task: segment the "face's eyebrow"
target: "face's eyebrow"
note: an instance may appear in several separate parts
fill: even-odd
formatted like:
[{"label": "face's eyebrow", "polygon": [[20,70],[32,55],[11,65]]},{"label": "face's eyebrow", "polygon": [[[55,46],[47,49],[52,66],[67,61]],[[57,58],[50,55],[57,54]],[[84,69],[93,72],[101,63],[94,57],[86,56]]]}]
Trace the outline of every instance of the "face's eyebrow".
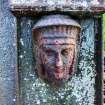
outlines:
[{"label": "face's eyebrow", "polygon": [[68,36],[70,37],[66,36],[59,36],[61,37],[55,36],[51,36],[47,37],[47,36],[42,37],[45,39],[63,39],[61,38],[66,39],[70,39],[68,38],[72,39],[76,39],[76,37],[74,37]]},{"label": "face's eyebrow", "polygon": [[[45,44],[40,47],[44,50],[47,49],[52,49],[50,50],[54,49],[53,50],[57,48],[56,45],[52,44]],[[60,48],[66,49],[67,48],[68,49],[75,46],[74,44],[65,44],[60,46],[62,47]]]},{"label": "face's eyebrow", "polygon": [[43,39],[42,44],[49,45],[73,45],[74,44],[75,45],[76,44],[76,40],[73,40],[76,38],[72,39],[69,38],[65,39],[61,39],[63,38],[55,39],[57,38],[53,39]]},{"label": "face's eyebrow", "polygon": [[45,49],[51,49],[52,47],[44,45],[42,45],[42,48]]},{"label": "face's eyebrow", "polygon": [[72,43],[63,43],[59,44],[53,43],[48,43],[43,45],[76,45]]},{"label": "face's eyebrow", "polygon": [[55,49],[48,47],[42,47],[43,51],[51,51],[55,52]]}]

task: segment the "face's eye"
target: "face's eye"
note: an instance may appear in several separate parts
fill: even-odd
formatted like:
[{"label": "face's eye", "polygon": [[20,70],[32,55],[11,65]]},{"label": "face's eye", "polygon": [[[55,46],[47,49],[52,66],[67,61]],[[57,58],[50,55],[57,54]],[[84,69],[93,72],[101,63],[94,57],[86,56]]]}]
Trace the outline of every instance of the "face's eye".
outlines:
[{"label": "face's eye", "polygon": [[51,56],[54,55],[54,51],[50,49],[46,49],[45,52],[47,55],[47,56]]},{"label": "face's eye", "polygon": [[69,49],[65,49],[61,51],[61,54],[65,56],[69,55],[70,51],[72,51],[72,48],[67,48]]}]

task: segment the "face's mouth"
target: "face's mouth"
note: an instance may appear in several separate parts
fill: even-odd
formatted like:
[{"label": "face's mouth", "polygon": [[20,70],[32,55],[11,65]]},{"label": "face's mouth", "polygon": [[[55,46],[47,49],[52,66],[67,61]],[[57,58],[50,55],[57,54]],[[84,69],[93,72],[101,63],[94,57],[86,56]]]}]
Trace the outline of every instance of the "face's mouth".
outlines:
[{"label": "face's mouth", "polygon": [[55,71],[57,73],[62,73],[63,71],[64,70],[60,68],[56,68]]},{"label": "face's mouth", "polygon": [[59,72],[55,72],[54,75],[56,79],[63,79],[64,74],[62,70],[62,73],[61,71]]}]

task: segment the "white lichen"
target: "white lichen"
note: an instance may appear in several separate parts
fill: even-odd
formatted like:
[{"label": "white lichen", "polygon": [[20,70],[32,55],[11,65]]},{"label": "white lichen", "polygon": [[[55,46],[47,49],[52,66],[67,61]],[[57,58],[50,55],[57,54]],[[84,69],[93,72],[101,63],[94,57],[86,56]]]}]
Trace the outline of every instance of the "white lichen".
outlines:
[{"label": "white lichen", "polygon": [[20,42],[23,47],[24,45],[24,43],[22,38],[20,38]]}]

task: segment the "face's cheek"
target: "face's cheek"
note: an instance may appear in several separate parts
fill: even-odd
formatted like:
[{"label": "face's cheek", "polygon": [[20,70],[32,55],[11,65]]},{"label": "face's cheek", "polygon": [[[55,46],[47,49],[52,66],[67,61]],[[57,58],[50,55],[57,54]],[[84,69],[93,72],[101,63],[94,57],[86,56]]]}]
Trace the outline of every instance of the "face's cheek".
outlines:
[{"label": "face's cheek", "polygon": [[62,57],[63,59],[63,64],[69,66],[71,65],[73,59],[74,53],[74,51],[70,51],[68,54],[68,55]]},{"label": "face's cheek", "polygon": [[53,72],[54,71],[55,57],[54,53],[52,52],[45,52],[43,49],[43,54],[40,55],[44,55],[40,58],[42,58],[42,64],[44,68],[45,71],[47,72],[51,71],[49,72]]},{"label": "face's cheek", "polygon": [[73,73],[74,72],[72,66],[73,68],[74,61],[75,51],[74,50],[76,49],[72,48],[67,55],[63,56],[63,62],[64,74],[63,78],[67,79],[70,78],[70,77]]},{"label": "face's cheek", "polygon": [[51,57],[47,56],[47,61],[46,65],[50,71],[53,70],[54,72],[55,62],[55,57],[53,56]]},{"label": "face's cheek", "polygon": [[69,70],[71,65],[71,59],[69,55],[65,57],[63,57],[63,67],[64,75],[65,75],[69,74]]}]

